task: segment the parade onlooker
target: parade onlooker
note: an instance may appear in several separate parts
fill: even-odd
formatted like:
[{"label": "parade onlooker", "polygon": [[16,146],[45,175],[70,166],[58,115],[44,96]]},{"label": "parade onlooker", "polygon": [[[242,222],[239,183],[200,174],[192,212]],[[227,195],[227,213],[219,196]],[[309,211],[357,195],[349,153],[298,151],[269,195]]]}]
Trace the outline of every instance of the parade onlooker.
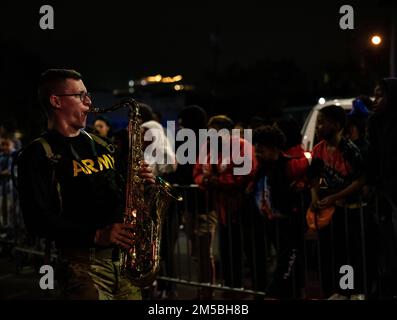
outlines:
[{"label": "parade onlooker", "polygon": [[147,137],[147,141],[144,141],[145,161],[151,166],[154,175],[162,175],[169,174],[176,171],[177,167],[175,152],[172,149],[170,142],[165,134],[164,129],[158,121],[151,120],[141,124],[141,128],[143,129],[143,137]]},{"label": "parade onlooker", "polygon": [[[363,207],[360,218],[366,227],[360,232],[363,232],[361,240],[363,241],[362,245],[365,250],[366,270],[366,280],[367,298],[372,298],[377,290],[376,271],[377,267],[376,256],[377,256],[376,247],[378,237],[377,232],[378,221],[372,197],[373,193],[370,186],[367,184],[363,187],[362,194]],[[361,95],[352,101],[352,109],[347,115],[347,120],[344,135],[346,138],[351,140],[359,149],[364,161],[364,166],[368,165],[368,150],[369,146],[367,136],[367,127],[368,119],[371,115],[372,101],[368,96]],[[365,171],[367,172],[369,168],[365,167]]]},{"label": "parade onlooker", "polygon": [[367,180],[369,184],[375,188],[377,196],[377,215],[379,240],[378,251],[378,267],[380,279],[380,284],[379,293],[381,298],[391,299],[397,297],[397,199],[397,171],[396,167],[397,159],[397,94],[397,78],[391,78],[389,79],[384,79],[376,85],[374,94],[375,98],[373,105],[374,114],[370,118],[368,124],[368,139],[369,143],[368,156],[368,171]]},{"label": "parade onlooker", "polygon": [[349,139],[359,148],[362,155],[365,160],[368,151],[367,132],[366,134],[367,123],[370,112],[367,106],[369,103],[365,96],[363,96],[355,99],[352,104],[352,110],[347,115],[347,121],[345,131],[345,137]]},{"label": "parade onlooker", "polygon": [[[223,115],[211,117],[208,123],[208,128],[216,130],[219,134],[218,150],[216,150],[215,159],[219,160],[216,164],[211,164],[211,154],[215,150],[210,150],[208,142],[201,147],[199,159],[204,152],[207,156],[204,164],[198,163],[195,165],[193,174],[195,182],[204,190],[207,190],[207,201],[211,203],[216,213],[219,220],[218,228],[219,232],[220,250],[222,270],[225,285],[233,287],[242,287],[242,234],[241,215],[243,210],[244,192],[248,184],[252,180],[256,165],[256,160],[254,156],[253,146],[246,140],[242,139],[238,136],[231,135],[234,124],[231,119]],[[222,155],[222,151],[228,144],[231,146],[234,140],[240,146],[239,150],[233,150],[246,158],[251,164],[251,169],[249,173],[245,175],[238,175],[234,174],[233,169],[237,166],[233,161],[233,157],[230,152],[228,154],[231,159],[224,159]],[[215,226],[216,218],[211,218],[213,214],[208,214],[208,224],[210,224],[211,233],[215,233]],[[211,272],[214,274],[215,270]]]},{"label": "parade onlooker", "polygon": [[95,131],[94,133],[104,138],[106,138],[110,139],[112,136],[112,127],[109,120],[105,117],[103,116],[98,116],[95,120],[93,126]]},{"label": "parade onlooker", "polygon": [[[259,164],[253,188],[253,194],[257,208],[252,212],[254,224],[255,242],[255,259],[257,263],[255,267],[257,276],[260,283],[256,284],[260,290],[265,288],[268,297],[277,298],[286,298],[301,297],[301,292],[294,292],[293,288],[300,289],[304,288],[303,279],[301,240],[299,236],[302,232],[301,223],[302,218],[301,213],[298,209],[300,205],[300,199],[294,187],[296,181],[305,176],[309,163],[305,157],[293,158],[284,153],[285,137],[282,131],[275,126],[260,126],[254,132],[255,153]],[[265,281],[266,259],[270,256],[265,248],[264,235],[276,250],[277,259],[276,268],[269,281]]]},{"label": "parade onlooker", "polygon": [[15,143],[13,138],[9,136],[2,136],[0,139],[0,237],[4,237],[11,236],[11,233],[14,227],[17,227],[20,221],[16,221],[18,218],[19,208],[16,195],[16,191],[11,178],[12,172],[12,164],[16,155]]},{"label": "parade onlooker", "polygon": [[[160,123],[154,120],[149,120],[141,124],[143,143],[143,148],[145,161],[149,164],[152,169],[153,175],[165,177],[167,180],[169,174],[173,173],[177,168],[176,158],[175,153],[172,149],[170,142],[165,134],[164,129]],[[157,280],[153,292],[156,298],[168,299],[176,297],[175,286],[171,283],[160,280]],[[161,253],[162,263],[161,265],[163,274],[167,276],[166,271],[173,271],[173,254],[169,251]],[[167,244],[172,242],[172,246],[176,243],[170,239],[172,238],[176,240],[177,232],[175,229],[173,235],[170,235],[169,228],[165,227],[163,229],[161,242],[163,251]],[[176,213],[172,205],[165,218],[167,220],[165,225],[169,226],[169,223],[175,219],[172,216]]]},{"label": "parade onlooker", "polygon": [[[363,294],[363,282],[361,252],[360,222],[359,217],[361,204],[359,197],[364,181],[364,165],[359,149],[349,140],[344,138],[342,134],[346,124],[346,114],[343,108],[332,104],[320,110],[317,122],[317,133],[321,141],[313,148],[310,173],[312,188],[312,201],[311,206],[316,215],[321,210],[328,208],[335,208],[330,224],[318,230],[320,245],[322,284],[323,293],[326,297],[332,294],[331,299],[348,299],[350,295]],[[355,290],[342,290],[336,277],[339,273],[339,268],[343,265],[352,265],[355,271]]]},{"label": "parade onlooker", "polygon": [[20,150],[22,146],[22,141],[23,135],[21,131],[19,131],[14,121],[9,121],[4,122],[0,124],[0,136],[5,136],[10,138],[13,142],[13,143],[15,150]]},{"label": "parade onlooker", "polygon": [[[186,186],[196,185],[193,176],[193,172],[194,164],[190,163],[182,164],[178,163],[177,171],[169,177],[173,182],[179,185],[185,186],[186,190],[185,194],[187,198],[191,199],[182,210],[183,214],[180,217],[180,221],[183,223],[184,229],[189,239],[192,257],[197,258],[199,265],[199,281],[206,283],[214,283],[215,279],[215,263],[213,258],[212,247],[215,231],[213,227],[217,222],[211,223],[211,219],[216,215],[211,214],[212,209],[206,201],[205,191],[196,187],[192,188],[186,188]],[[198,158],[199,150],[199,130],[207,128],[207,113],[202,107],[195,105],[190,105],[181,110],[177,117],[178,121],[179,129],[189,129],[194,133],[195,141],[195,152],[194,159]],[[198,291],[198,299],[212,299],[213,295],[213,290],[206,288],[200,288]],[[184,142],[176,141],[176,149]]]}]

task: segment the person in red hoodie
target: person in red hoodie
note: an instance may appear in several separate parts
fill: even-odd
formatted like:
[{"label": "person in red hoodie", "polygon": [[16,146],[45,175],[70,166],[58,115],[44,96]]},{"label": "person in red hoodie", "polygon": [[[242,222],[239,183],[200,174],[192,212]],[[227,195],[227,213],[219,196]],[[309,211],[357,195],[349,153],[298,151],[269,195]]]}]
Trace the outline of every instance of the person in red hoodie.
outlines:
[{"label": "person in red hoodie", "polygon": [[[218,221],[220,245],[221,267],[225,285],[232,287],[242,287],[242,263],[241,214],[243,214],[243,208],[244,192],[249,183],[253,178],[256,167],[256,161],[252,144],[238,135],[231,135],[231,131],[234,126],[233,121],[229,118],[223,115],[211,117],[208,123],[208,129],[215,129],[218,135],[218,140],[221,140],[219,150],[214,151],[208,142],[203,145],[200,150],[199,160],[194,169],[193,174],[195,182],[203,189],[207,190],[207,202],[209,206],[209,216],[216,217],[208,220],[212,220],[212,235],[214,235],[216,225],[214,222]],[[236,158],[234,153],[238,153],[238,156],[243,156],[245,164],[249,164],[249,170],[243,174],[236,174],[236,169],[241,166],[234,161]],[[239,145],[239,150],[232,148],[231,152],[225,152],[225,147]],[[210,242],[209,255],[213,267],[212,245],[212,241]],[[211,155],[215,152],[217,163],[211,164]],[[211,274],[215,274],[212,266]]]}]

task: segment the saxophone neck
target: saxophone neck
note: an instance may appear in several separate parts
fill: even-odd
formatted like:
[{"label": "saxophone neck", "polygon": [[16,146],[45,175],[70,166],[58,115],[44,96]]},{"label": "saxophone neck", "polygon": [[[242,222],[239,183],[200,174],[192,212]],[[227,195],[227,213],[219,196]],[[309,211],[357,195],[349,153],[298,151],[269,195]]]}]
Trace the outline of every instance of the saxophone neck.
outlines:
[{"label": "saxophone neck", "polygon": [[91,105],[91,106],[88,112],[93,113],[103,113],[112,112],[125,107],[129,108],[131,113],[131,116],[140,116],[139,111],[139,106],[138,102],[134,99],[130,98],[125,98],[108,108],[102,107],[98,107]]}]

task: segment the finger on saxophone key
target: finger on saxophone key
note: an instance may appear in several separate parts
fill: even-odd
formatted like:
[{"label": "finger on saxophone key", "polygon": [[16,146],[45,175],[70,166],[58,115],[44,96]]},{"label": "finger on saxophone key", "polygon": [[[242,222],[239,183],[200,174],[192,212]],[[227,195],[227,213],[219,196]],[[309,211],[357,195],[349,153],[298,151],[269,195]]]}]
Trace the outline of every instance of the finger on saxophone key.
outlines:
[{"label": "finger on saxophone key", "polygon": [[145,181],[146,182],[151,184],[155,184],[155,176],[153,175],[151,167],[146,162],[142,161],[140,164],[140,175]]}]

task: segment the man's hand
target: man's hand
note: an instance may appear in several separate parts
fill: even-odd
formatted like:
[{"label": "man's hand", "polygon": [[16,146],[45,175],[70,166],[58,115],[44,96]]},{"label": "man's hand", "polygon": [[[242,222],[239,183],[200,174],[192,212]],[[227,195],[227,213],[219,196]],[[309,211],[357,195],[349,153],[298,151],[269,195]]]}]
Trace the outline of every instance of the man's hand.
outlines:
[{"label": "man's hand", "polygon": [[116,245],[124,249],[128,250],[133,245],[134,241],[132,231],[132,225],[127,225],[123,223],[116,223],[101,229],[97,229],[94,242],[101,246],[105,246]]},{"label": "man's hand", "polygon": [[319,201],[312,201],[310,205],[310,208],[314,211],[318,210],[319,208]]},{"label": "man's hand", "polygon": [[335,201],[336,201],[335,197],[331,196],[328,196],[319,201],[318,205],[319,209],[323,209],[327,207],[331,207],[331,206],[335,205]]},{"label": "man's hand", "polygon": [[145,181],[146,182],[150,184],[155,184],[155,177],[152,172],[152,170],[149,165],[144,161],[141,162],[140,173],[140,177],[144,179]]}]

